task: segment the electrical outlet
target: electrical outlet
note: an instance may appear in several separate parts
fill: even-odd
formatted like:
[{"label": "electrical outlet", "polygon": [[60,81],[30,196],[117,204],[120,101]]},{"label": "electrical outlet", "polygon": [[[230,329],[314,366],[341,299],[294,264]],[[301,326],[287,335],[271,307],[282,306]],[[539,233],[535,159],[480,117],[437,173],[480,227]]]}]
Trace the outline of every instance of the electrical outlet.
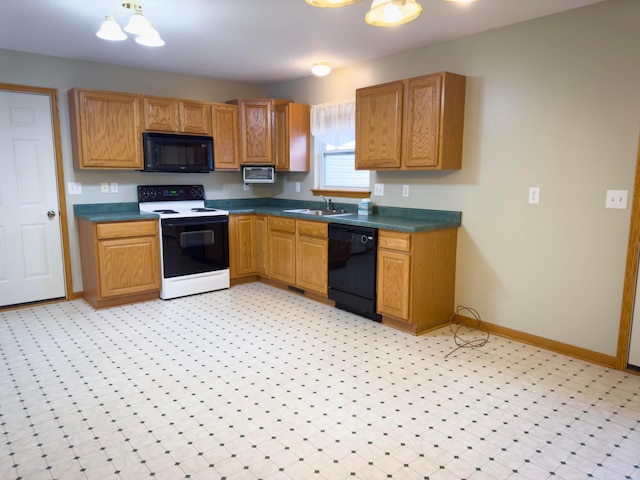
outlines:
[{"label": "electrical outlet", "polygon": [[295,182],[295,191],[299,193],[301,190],[301,186],[300,182]]},{"label": "electrical outlet", "polygon": [[109,184],[106,182],[102,182],[101,185],[101,193],[106,194],[104,193],[109,193]]},{"label": "electrical outlet", "polygon": [[68,194],[71,195],[77,195],[82,194],[82,188],[81,183],[77,182],[68,182]]},{"label": "electrical outlet", "polygon": [[607,193],[605,207],[613,209],[627,209],[628,194],[628,190],[607,190]]},{"label": "electrical outlet", "polygon": [[409,197],[409,185],[403,185],[402,190],[402,196],[405,197]]},{"label": "electrical outlet", "polygon": [[116,182],[111,182],[110,185],[110,189],[111,193],[117,193],[118,191],[118,183]]},{"label": "electrical outlet", "polygon": [[374,195],[377,196],[383,196],[384,194],[384,184],[380,184],[376,183],[375,185],[374,183]]},{"label": "electrical outlet", "polygon": [[529,190],[528,203],[531,204],[539,204],[540,196],[540,188],[538,187],[530,187]]},{"label": "electrical outlet", "polygon": [[250,185],[248,184],[244,184],[243,186],[243,190],[245,191],[249,191],[250,189]]}]

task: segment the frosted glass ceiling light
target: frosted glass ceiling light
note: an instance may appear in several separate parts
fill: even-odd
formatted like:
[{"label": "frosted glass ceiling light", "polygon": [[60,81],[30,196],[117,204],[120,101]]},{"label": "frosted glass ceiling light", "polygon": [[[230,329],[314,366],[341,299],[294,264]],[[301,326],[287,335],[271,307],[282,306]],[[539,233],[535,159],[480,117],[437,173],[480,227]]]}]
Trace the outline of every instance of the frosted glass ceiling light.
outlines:
[{"label": "frosted glass ceiling light", "polygon": [[165,43],[160,36],[156,29],[155,29],[151,23],[148,28],[144,30],[141,34],[137,36],[135,40],[138,44],[151,47],[157,47],[165,45]]},{"label": "frosted glass ceiling light", "polygon": [[328,75],[331,72],[331,68],[328,62],[315,62],[312,67],[311,71],[313,75],[321,77]]},{"label": "frosted glass ceiling light", "polygon": [[140,5],[136,3],[126,3],[122,5],[129,9],[134,9],[134,14],[130,19],[128,23],[124,28],[124,32],[125,31],[132,34],[139,35],[143,33],[146,29],[150,28],[150,23],[143,14],[142,9]]},{"label": "frosted glass ceiling light", "polygon": [[121,41],[126,39],[127,35],[125,34],[117,23],[112,15],[107,15],[99,30],[96,34],[99,38],[106,40],[115,41]]},{"label": "frosted glass ceiling light", "polygon": [[371,8],[365,16],[365,21],[370,24],[376,26],[394,26],[406,23],[415,19],[421,14],[423,7],[414,0],[373,0]]},{"label": "frosted glass ceiling light", "polygon": [[[137,43],[146,46],[161,46],[165,45],[158,32],[144,15],[140,3],[136,2],[127,2],[122,4],[122,8],[134,12],[123,30],[137,36],[135,40]],[[128,37],[122,30],[111,14],[106,16],[100,29],[96,34],[99,38],[107,40],[123,40]]]},{"label": "frosted glass ceiling light", "polygon": [[341,7],[351,5],[359,2],[361,0],[305,0],[308,4],[313,6],[320,7],[330,7],[328,8],[337,7]]}]

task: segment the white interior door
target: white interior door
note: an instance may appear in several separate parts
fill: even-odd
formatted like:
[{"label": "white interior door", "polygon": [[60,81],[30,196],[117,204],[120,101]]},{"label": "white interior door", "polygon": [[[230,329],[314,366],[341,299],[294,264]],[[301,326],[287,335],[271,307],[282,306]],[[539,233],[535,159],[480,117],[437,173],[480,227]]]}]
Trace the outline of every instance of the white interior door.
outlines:
[{"label": "white interior door", "polygon": [[60,223],[51,104],[49,95],[0,91],[0,306],[65,297],[65,282],[61,227]]}]

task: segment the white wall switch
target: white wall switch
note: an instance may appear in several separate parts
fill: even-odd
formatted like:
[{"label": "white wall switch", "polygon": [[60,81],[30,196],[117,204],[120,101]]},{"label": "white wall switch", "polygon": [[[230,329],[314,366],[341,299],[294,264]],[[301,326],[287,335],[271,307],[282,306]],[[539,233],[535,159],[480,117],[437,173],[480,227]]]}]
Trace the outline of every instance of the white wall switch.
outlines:
[{"label": "white wall switch", "polygon": [[538,187],[530,187],[529,189],[528,202],[530,204],[539,204],[540,196],[540,188]]},{"label": "white wall switch", "polygon": [[402,196],[405,197],[409,197],[409,185],[403,185],[402,190]]},{"label": "white wall switch", "polygon": [[68,194],[71,195],[77,195],[82,194],[82,188],[81,183],[77,182],[68,182]]},{"label": "white wall switch", "polygon": [[380,184],[376,183],[375,185],[374,183],[374,195],[377,196],[383,196],[384,194],[384,184]]},{"label": "white wall switch", "polygon": [[628,190],[607,190],[605,207],[613,209],[627,209],[628,194]]},{"label": "white wall switch", "polygon": [[301,190],[301,186],[300,182],[295,182],[295,191],[299,193]]},{"label": "white wall switch", "polygon": [[101,185],[101,193],[109,193],[109,184],[106,182],[102,182]]},{"label": "white wall switch", "polygon": [[118,191],[118,183],[116,182],[111,182],[110,185],[110,189],[111,193],[117,193]]}]

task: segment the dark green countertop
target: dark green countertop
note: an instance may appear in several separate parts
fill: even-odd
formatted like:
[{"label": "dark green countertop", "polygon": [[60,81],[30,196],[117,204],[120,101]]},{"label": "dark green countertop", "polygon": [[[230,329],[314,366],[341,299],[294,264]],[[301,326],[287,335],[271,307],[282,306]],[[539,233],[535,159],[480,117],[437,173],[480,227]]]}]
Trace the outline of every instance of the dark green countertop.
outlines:
[{"label": "dark green countertop", "polygon": [[[408,232],[417,232],[461,227],[461,212],[374,206],[373,215],[365,216],[357,214],[357,205],[336,203],[336,208],[345,210],[353,214],[345,216],[320,216],[286,212],[282,210],[306,208],[314,209],[323,208],[324,202],[303,201],[276,199],[237,199],[233,200],[206,200],[206,207],[228,210],[230,214],[244,214],[255,213],[334,223]],[[104,204],[80,204],[74,205],[74,216],[94,222],[105,222],[153,219],[159,217],[153,214],[140,214],[137,203],[106,203]]]}]

